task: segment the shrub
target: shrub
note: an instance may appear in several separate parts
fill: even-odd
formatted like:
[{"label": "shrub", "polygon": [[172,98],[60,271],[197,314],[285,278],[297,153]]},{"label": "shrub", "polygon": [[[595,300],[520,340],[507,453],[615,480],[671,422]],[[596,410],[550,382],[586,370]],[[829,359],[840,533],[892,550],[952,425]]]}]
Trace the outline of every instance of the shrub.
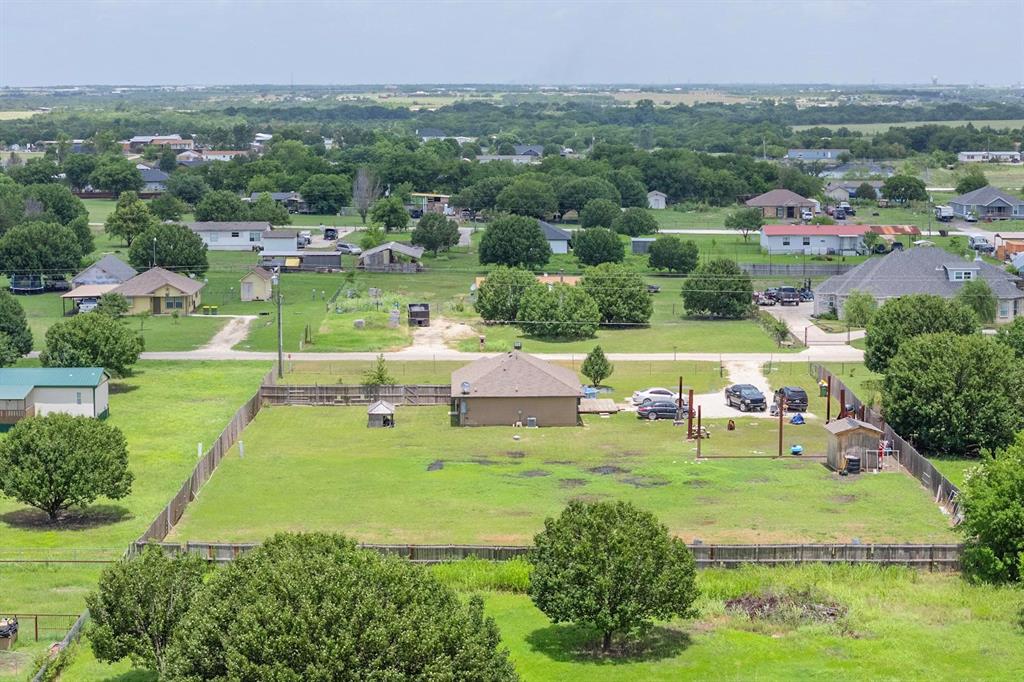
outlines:
[{"label": "shrub", "polygon": [[624,259],[625,255],[624,245],[616,233],[603,227],[595,227],[584,230],[577,231],[572,238],[573,251],[580,263],[584,265],[596,266],[602,263],[619,263]]},{"label": "shrub", "polygon": [[752,302],[753,290],[750,278],[734,261],[727,259],[716,259],[702,263],[687,277],[682,286],[682,296],[687,313],[693,315],[708,315],[727,318],[742,318],[750,313]]},{"label": "shrub", "polygon": [[621,213],[620,207],[613,202],[607,199],[593,199],[586,204],[580,213],[580,224],[583,228],[600,227],[610,228]]},{"label": "shrub", "polygon": [[575,339],[592,337],[599,326],[601,314],[597,304],[589,294],[581,287],[556,284],[551,287],[532,287],[525,292],[521,300],[517,317],[517,324],[528,334],[539,337]]},{"label": "shrub", "polygon": [[648,256],[648,265],[653,269],[662,269],[684,274],[691,272],[698,265],[699,251],[697,244],[691,240],[683,240],[677,237],[665,235],[659,237],[651,244]]},{"label": "shrub", "polygon": [[635,237],[650,234],[657,232],[658,226],[657,221],[651,213],[645,208],[633,207],[624,210],[615,220],[612,227],[617,233]]},{"label": "shrub", "polygon": [[1019,436],[1015,443],[969,473],[962,487],[959,501],[964,521],[956,528],[966,539],[964,562],[966,572],[974,578],[994,582],[1020,582],[1024,577],[1024,441]]}]

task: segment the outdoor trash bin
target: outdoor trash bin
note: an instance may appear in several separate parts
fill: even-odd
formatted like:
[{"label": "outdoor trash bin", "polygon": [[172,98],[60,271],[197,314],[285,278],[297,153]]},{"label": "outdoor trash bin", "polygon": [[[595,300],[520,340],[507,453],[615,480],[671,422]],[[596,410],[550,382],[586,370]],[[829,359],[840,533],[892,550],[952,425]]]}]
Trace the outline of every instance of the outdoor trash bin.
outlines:
[{"label": "outdoor trash bin", "polygon": [[203,306],[202,307],[202,314],[206,315],[210,315],[211,314],[209,305],[205,305]]},{"label": "outdoor trash bin", "polygon": [[826,382],[822,381],[823,382],[819,382],[819,397],[827,397],[828,393],[828,387]]},{"label": "outdoor trash bin", "polygon": [[0,650],[8,650],[14,647],[17,640],[18,630],[18,622],[16,619],[0,618]]}]

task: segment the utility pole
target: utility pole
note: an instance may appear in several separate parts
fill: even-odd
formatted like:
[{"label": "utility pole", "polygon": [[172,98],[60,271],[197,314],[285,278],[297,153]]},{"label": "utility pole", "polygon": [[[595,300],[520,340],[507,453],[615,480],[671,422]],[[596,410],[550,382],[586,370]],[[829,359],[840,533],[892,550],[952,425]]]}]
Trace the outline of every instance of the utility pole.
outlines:
[{"label": "utility pole", "polygon": [[779,403],[778,444],[778,458],[783,457],[783,431],[784,417],[786,410],[786,402],[785,398],[780,396]]},{"label": "utility pole", "polygon": [[155,267],[156,253],[157,237],[154,237],[153,239],[152,256],[151,267]]},{"label": "utility pole", "polygon": [[282,304],[281,281],[279,273],[275,273],[272,277],[272,283],[276,290],[277,319],[278,335],[278,378],[283,378],[283,338],[282,315]]}]

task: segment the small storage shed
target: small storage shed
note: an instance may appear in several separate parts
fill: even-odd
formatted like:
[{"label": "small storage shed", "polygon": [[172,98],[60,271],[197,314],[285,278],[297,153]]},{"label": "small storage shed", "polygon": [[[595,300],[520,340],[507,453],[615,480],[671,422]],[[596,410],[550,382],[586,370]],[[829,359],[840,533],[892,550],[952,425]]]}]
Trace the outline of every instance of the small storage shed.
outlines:
[{"label": "small storage shed", "polygon": [[420,261],[424,252],[423,248],[391,241],[365,251],[358,257],[358,267],[367,271],[376,272],[390,272],[413,273],[421,271],[423,266]]},{"label": "small storage shed", "polygon": [[240,291],[241,301],[265,301],[270,299],[272,295],[272,282],[273,274],[269,271],[261,267],[253,267],[240,281]]},{"label": "small storage shed", "polygon": [[409,326],[424,327],[429,327],[430,323],[429,303],[410,303],[408,306],[408,322]]},{"label": "small storage shed", "polygon": [[388,402],[381,400],[377,400],[368,407],[368,428],[390,428],[394,427],[395,406]]},{"label": "small storage shed", "polygon": [[852,418],[843,418],[827,423],[824,428],[829,432],[827,463],[832,470],[840,471],[846,468],[847,459],[851,457],[859,458],[860,470],[872,470],[878,468],[878,451],[883,432],[869,423]]}]

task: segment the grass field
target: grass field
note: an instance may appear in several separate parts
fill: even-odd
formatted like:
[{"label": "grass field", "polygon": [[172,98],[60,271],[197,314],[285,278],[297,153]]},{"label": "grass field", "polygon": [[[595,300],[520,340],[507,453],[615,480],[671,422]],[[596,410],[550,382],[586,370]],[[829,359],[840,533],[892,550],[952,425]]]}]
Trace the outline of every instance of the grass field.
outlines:
[{"label": "grass field", "polygon": [[[931,186],[955,186],[959,174],[968,167],[979,167],[984,173],[990,184],[1008,191],[1016,196],[1020,196],[1024,187],[1024,164],[962,164],[958,170],[951,171],[946,169],[929,169],[927,183]],[[999,229],[999,223],[978,223],[979,226],[995,226],[994,229]]]},{"label": "grass field", "polygon": [[971,124],[977,128],[990,127],[994,129],[1001,129],[1005,128],[1018,129],[1024,127],[1024,119],[997,119],[995,120],[966,120],[944,121],[918,121],[887,123],[856,123],[803,125],[791,126],[796,131],[817,127],[828,127],[833,129],[842,128],[869,134],[875,134],[887,131],[890,128],[916,127],[926,125],[940,125],[954,127],[961,127]]},{"label": "grass field", "polygon": [[[645,422],[626,412],[607,419],[587,415],[584,427],[525,430],[506,427],[450,428],[447,406],[399,408],[396,429],[366,429],[365,408],[274,407],[264,410],[245,432],[245,458],[229,455],[171,536],[173,540],[253,541],[279,530],[342,530],[368,542],[527,544],[546,516],[554,514],[571,498],[631,500],[655,512],[679,536],[719,542],[848,541],[855,536],[865,541],[901,540],[946,541],[953,537],[943,516],[913,479],[898,473],[846,478],[832,475],[819,461],[769,458],[776,450],[776,421],[738,417],[736,431],[726,432],[724,420],[707,420],[712,437],[702,445],[705,456],[744,455],[754,458],[694,460],[695,444],[685,442],[685,432],[667,422]],[[808,454],[824,454],[826,433],[813,418],[807,426],[786,426],[785,444],[801,443]],[[892,513],[877,515],[878,505],[885,505]]]},{"label": "grass field", "polygon": [[0,111],[0,120],[16,120],[29,118],[40,112],[32,111]]},{"label": "grass field", "polygon": [[[359,215],[346,215],[291,214],[291,225],[297,227],[340,226],[352,227],[363,225]],[[112,199],[87,199],[82,200],[89,212],[89,219],[91,223],[104,223],[116,206],[116,201]],[[182,221],[186,222],[195,220],[191,213],[182,216]]]}]

